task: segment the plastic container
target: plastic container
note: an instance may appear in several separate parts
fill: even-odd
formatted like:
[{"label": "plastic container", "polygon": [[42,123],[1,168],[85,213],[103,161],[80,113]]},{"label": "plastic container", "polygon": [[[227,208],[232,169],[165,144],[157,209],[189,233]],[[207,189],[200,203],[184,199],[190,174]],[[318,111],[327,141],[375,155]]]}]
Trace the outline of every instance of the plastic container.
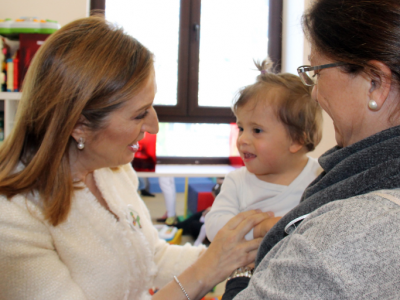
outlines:
[{"label": "plastic container", "polygon": [[172,226],[164,225],[153,225],[157,228],[159,237],[164,240],[169,241],[173,240],[178,230],[178,228]]},{"label": "plastic container", "polygon": [[61,28],[60,24],[56,21],[47,19],[45,20],[34,17],[23,17],[17,20],[5,19],[0,19],[0,35],[6,36],[6,37],[10,36],[14,36],[23,33],[34,34],[32,33],[41,34],[51,34]]}]

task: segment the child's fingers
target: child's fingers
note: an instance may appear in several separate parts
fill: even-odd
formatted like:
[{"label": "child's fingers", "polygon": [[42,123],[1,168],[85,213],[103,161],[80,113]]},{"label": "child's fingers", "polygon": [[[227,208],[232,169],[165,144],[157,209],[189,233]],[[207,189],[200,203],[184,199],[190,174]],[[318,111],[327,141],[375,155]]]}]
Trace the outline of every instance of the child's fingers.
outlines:
[{"label": "child's fingers", "polygon": [[275,217],[274,212],[270,211],[267,211],[266,214],[267,214],[271,217]]},{"label": "child's fingers", "polygon": [[251,210],[249,211],[241,212],[227,222],[225,226],[228,229],[233,230],[242,222],[247,218],[251,217],[253,215],[261,213],[260,211],[256,210]]},{"label": "child's fingers", "polygon": [[241,222],[240,222],[234,230],[235,230],[239,239],[244,238],[245,235],[258,224],[265,220],[270,218],[268,214],[259,212],[251,215],[246,218]]},{"label": "child's fingers", "polygon": [[282,217],[272,217],[264,220],[255,226],[253,232],[253,236],[256,237],[264,237],[269,231],[281,218]]}]

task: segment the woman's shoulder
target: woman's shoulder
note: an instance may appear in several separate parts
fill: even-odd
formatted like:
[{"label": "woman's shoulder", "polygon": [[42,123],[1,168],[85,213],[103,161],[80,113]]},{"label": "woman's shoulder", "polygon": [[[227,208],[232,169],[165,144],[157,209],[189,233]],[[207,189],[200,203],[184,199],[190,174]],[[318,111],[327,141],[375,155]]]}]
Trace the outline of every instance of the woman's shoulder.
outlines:
[{"label": "woman's shoulder", "polygon": [[[370,236],[379,235],[383,227],[392,230],[395,228],[400,231],[400,189],[393,189],[391,190],[384,190],[376,191],[360,195],[345,199],[333,201],[319,208],[309,215],[301,224],[298,229],[298,233],[312,236],[323,228],[326,242],[330,243],[345,238],[351,238],[358,234],[363,234],[368,231]],[[399,205],[387,198],[392,197],[398,199]]]},{"label": "woman's shoulder", "polygon": [[26,194],[18,194],[8,199],[5,195],[0,195],[0,212],[1,210],[0,218],[1,222],[12,224],[16,224],[20,222],[26,223],[35,220],[35,221],[44,222],[44,217],[42,207],[37,195],[34,193],[30,193]]},{"label": "woman's shoulder", "polygon": [[[358,195],[344,199],[339,199],[335,201],[330,202],[322,206],[312,213],[317,215],[325,213],[331,211],[344,210],[352,215],[356,215],[363,214],[363,211],[358,209],[374,208],[379,211],[387,210],[388,207],[393,208],[398,207],[400,211],[400,190],[400,189],[387,189],[385,190],[380,190],[369,192],[364,194]],[[396,204],[394,199],[398,199],[399,204]],[[359,213],[354,213],[356,211]]]}]

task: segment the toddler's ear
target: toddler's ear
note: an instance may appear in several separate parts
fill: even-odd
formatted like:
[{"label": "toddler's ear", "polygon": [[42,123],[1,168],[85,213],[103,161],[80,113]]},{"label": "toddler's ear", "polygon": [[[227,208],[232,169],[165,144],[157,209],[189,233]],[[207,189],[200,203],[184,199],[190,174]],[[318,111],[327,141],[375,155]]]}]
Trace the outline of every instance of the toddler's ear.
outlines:
[{"label": "toddler's ear", "polygon": [[297,141],[292,141],[292,142],[289,148],[289,151],[294,154],[296,153],[302,149],[304,144]]}]

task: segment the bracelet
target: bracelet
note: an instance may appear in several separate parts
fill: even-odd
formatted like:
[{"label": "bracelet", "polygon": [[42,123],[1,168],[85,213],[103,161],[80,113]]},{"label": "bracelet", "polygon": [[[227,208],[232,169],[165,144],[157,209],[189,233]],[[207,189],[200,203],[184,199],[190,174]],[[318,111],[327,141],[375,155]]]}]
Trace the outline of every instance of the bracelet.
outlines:
[{"label": "bracelet", "polygon": [[181,283],[179,281],[177,277],[175,276],[174,275],[174,279],[180,287],[182,291],[185,295],[188,300],[191,300],[190,297],[189,297]]},{"label": "bracelet", "polygon": [[253,274],[253,269],[246,266],[247,267],[242,267],[235,270],[227,280],[228,280],[239,277],[244,277],[251,278]]}]

